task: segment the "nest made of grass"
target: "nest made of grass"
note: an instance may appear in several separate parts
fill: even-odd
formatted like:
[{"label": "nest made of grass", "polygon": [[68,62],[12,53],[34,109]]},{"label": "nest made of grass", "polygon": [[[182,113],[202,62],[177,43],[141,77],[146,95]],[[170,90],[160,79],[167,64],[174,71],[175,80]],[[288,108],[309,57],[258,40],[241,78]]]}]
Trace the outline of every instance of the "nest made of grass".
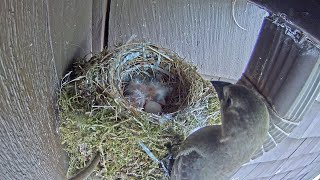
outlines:
[{"label": "nest made of grass", "polygon": [[[61,122],[59,130],[65,149],[70,157],[68,177],[85,167],[97,150],[103,155],[99,165],[96,169],[95,175],[107,179],[159,179],[163,177],[165,170],[140,146],[143,145],[148,148],[157,159],[163,160],[168,154],[176,152],[180,143],[195,129],[206,125],[219,123],[219,102],[217,96],[210,83],[204,79],[196,72],[196,68],[171,51],[148,43],[134,43],[123,45],[110,51],[106,50],[94,56],[88,61],[81,59],[75,62],[72,71],[63,78],[59,95],[59,103]],[[152,78],[160,75],[163,84],[171,87],[172,91],[169,96],[161,114],[148,113],[132,105],[125,96],[125,88],[130,81],[136,77]]]}]

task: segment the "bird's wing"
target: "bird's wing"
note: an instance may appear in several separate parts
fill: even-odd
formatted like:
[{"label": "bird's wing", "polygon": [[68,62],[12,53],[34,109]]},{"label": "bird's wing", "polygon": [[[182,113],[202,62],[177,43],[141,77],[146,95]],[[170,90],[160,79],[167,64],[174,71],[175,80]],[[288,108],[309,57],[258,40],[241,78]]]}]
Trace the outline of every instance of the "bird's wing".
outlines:
[{"label": "bird's wing", "polygon": [[195,150],[192,150],[191,152],[179,154],[175,161],[172,173],[171,174],[171,180],[180,180],[184,179],[193,180],[199,179],[200,178],[196,176],[200,173],[202,165],[198,162],[201,162],[203,158],[200,153]]},{"label": "bird's wing", "polygon": [[213,152],[217,146],[216,144],[218,143],[221,136],[221,126],[213,125],[211,126],[207,126],[200,129],[188,136],[181,147],[179,153],[175,159],[173,170],[171,174],[171,179],[175,180],[186,179],[191,180],[195,179],[199,179],[199,175],[203,167],[202,162],[207,160],[207,156]]}]

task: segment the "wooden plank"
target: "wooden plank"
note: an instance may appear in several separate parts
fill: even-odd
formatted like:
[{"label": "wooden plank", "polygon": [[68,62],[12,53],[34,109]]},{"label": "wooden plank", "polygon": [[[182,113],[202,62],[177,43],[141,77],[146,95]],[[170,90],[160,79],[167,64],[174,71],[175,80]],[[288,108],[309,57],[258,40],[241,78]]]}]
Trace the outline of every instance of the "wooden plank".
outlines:
[{"label": "wooden plank", "polygon": [[320,163],[318,162],[316,163],[314,163],[310,165],[300,172],[297,176],[298,178],[296,179],[301,179],[303,180],[308,179],[312,179],[316,177],[318,174],[319,176],[320,168]]},{"label": "wooden plank", "polygon": [[275,174],[269,178],[271,179],[269,180],[281,180],[286,179],[284,177],[288,174],[286,173],[281,173],[277,174]]},{"label": "wooden plank", "polygon": [[104,25],[105,12],[106,10],[105,5],[107,0],[93,1],[91,0],[87,1],[68,0],[64,1],[48,1],[48,8],[49,12],[48,16],[49,28],[51,37],[52,49],[54,55],[54,59],[56,63],[57,74],[60,79],[72,61],[78,58],[86,56],[89,58],[92,53],[100,52],[103,46],[103,38],[105,23]]},{"label": "wooden plank", "polygon": [[60,1],[59,3],[56,1],[48,1],[49,3],[48,8],[49,12],[48,16],[49,20],[49,26],[51,34],[52,42],[52,47],[58,75],[60,78],[65,72],[66,68],[70,65],[73,60],[77,58],[82,57],[91,52],[92,44],[91,28],[92,12],[92,1],[82,1],[69,0],[65,1]]},{"label": "wooden plank", "polygon": [[269,180],[271,178],[267,177],[263,177],[265,178],[255,178],[255,180]]},{"label": "wooden plank", "polygon": [[295,157],[308,154],[313,152],[310,151],[317,152],[318,152],[317,149],[318,144],[320,144],[320,138],[316,137],[317,138],[306,138],[306,139],[299,147],[290,157]]},{"label": "wooden plank", "polygon": [[105,32],[106,19],[107,3],[108,0],[93,0],[92,3],[93,3],[92,6],[92,53],[96,53],[101,52],[104,46]]},{"label": "wooden plank", "polygon": [[260,163],[256,163],[254,164],[250,164],[244,165],[235,173],[231,179],[244,179],[250,172],[254,171],[254,170],[258,165]]},{"label": "wooden plank", "polygon": [[73,59],[89,53],[94,45],[92,35],[93,30],[92,1],[63,0],[51,1],[25,1],[5,0],[1,3],[0,11],[0,90],[0,179],[64,179],[67,167],[67,159],[56,130],[58,118],[56,108],[56,91],[59,84],[59,80],[70,63]]},{"label": "wooden plank", "polygon": [[296,176],[297,177],[303,175],[301,174],[311,173],[309,174],[319,173],[317,169],[319,169],[320,167],[320,162],[317,162],[313,163],[303,168]]},{"label": "wooden plank", "polygon": [[320,109],[317,110],[319,110],[317,115],[314,118],[313,116],[313,120],[312,122],[308,128],[304,133],[302,137],[304,138],[309,137],[320,137],[320,133],[319,129],[320,123]]},{"label": "wooden plank", "polygon": [[287,175],[282,178],[285,179],[297,179],[297,177],[303,177],[303,179],[314,179],[312,178],[319,174],[320,166],[320,162],[312,162],[312,163],[304,167],[300,168],[290,171]]},{"label": "wooden plank", "polygon": [[226,78],[235,80],[240,77],[246,65],[254,46],[264,16],[266,15],[265,11],[260,9],[255,6],[244,1],[237,1],[234,8],[236,21],[248,30],[244,30],[237,26],[232,16],[232,1],[214,1],[206,0],[202,1],[182,0],[170,1],[172,0],[138,0],[134,1],[120,0],[116,1],[111,1],[111,8],[110,15],[108,45],[111,46],[120,42],[125,42],[133,35],[137,35],[137,39],[152,42],[164,47],[171,49],[197,66],[201,74]]},{"label": "wooden plank", "polygon": [[320,152],[320,139],[319,142],[316,144],[314,144],[310,145],[310,153],[313,153]]},{"label": "wooden plank", "polygon": [[299,176],[295,177],[295,179],[300,180],[305,180],[305,176],[309,173],[304,173],[306,174],[303,174]]},{"label": "wooden plank", "polygon": [[305,167],[301,167],[303,168],[300,168],[290,171],[287,172],[286,176],[283,177],[283,179],[293,179],[297,177],[298,175]]},{"label": "wooden plank", "polygon": [[314,161],[315,162],[320,162],[320,152],[318,156]]},{"label": "wooden plank", "polygon": [[245,179],[249,179],[262,178],[269,177],[273,175],[277,172],[277,170],[282,164],[285,160],[280,160],[278,161],[260,162],[255,168],[255,169],[250,172],[245,178]]},{"label": "wooden plank", "polygon": [[52,47],[48,15],[49,7],[48,1],[41,1],[37,2],[5,0],[1,3],[0,10],[1,13],[0,18],[1,25],[0,30],[0,110],[0,179],[64,179],[65,170],[66,170],[65,158],[59,138],[55,130],[55,124],[57,119],[55,103],[54,99],[57,81],[55,69],[55,65],[53,60],[54,56]]},{"label": "wooden plank", "polygon": [[295,128],[291,134],[288,136],[294,138],[298,138],[307,137],[305,134],[308,129],[309,129],[309,133],[312,128],[315,122],[314,119],[319,117],[320,103],[320,102],[316,101],[315,101],[308,112],[305,115],[297,128]]},{"label": "wooden plank", "polygon": [[285,160],[286,161],[282,164],[281,165],[277,171],[277,172],[281,173],[282,172],[286,172],[290,171],[304,167],[308,166],[309,165],[315,160],[318,155],[318,153],[311,153],[313,154],[302,155],[294,157],[291,157]]},{"label": "wooden plank", "polygon": [[281,160],[287,158],[293,153],[294,153],[299,146],[303,143],[305,139],[295,139],[291,138],[287,137],[289,138],[284,139],[280,144],[271,150],[267,152],[265,152],[263,156],[259,157],[251,162],[249,163],[265,162],[270,161]]}]

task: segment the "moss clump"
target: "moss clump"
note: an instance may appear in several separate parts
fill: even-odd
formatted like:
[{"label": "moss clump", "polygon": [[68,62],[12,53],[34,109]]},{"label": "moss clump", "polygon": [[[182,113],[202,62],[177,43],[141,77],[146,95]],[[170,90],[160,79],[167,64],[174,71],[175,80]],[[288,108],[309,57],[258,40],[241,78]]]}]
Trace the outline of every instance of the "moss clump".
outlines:
[{"label": "moss clump", "polygon": [[[69,73],[63,78],[59,95],[59,104],[61,121],[59,131],[66,150],[70,158],[68,176],[72,176],[77,171],[85,167],[97,150],[103,155],[99,165],[96,169],[95,175],[108,179],[159,179],[163,177],[165,168],[162,167],[145,152],[141,146],[141,142],[160,160],[164,158],[169,154],[169,150],[176,151],[179,145],[193,129],[213,123],[219,123],[218,111],[219,107],[218,99],[210,83],[204,79],[196,72],[196,68],[184,61],[178,56],[170,51],[150,44],[140,43],[134,43],[121,46],[109,52],[105,51],[92,57],[88,62],[82,59],[74,63],[73,71]],[[161,114],[151,114],[132,106],[124,95],[124,88],[134,76],[156,77],[160,74],[164,83],[174,89],[168,98]],[[169,143],[171,148],[167,149]]]}]

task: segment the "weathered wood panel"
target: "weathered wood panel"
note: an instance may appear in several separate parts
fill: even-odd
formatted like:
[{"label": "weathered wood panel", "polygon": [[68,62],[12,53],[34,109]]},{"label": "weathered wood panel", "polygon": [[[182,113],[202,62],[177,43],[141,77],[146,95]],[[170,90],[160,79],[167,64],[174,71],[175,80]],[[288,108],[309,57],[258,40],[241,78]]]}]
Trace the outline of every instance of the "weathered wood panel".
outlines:
[{"label": "weathered wood panel", "polygon": [[304,155],[312,153],[316,153],[320,152],[320,151],[319,147],[317,147],[320,142],[320,138],[319,137],[316,137],[312,138],[306,138],[305,140],[294,153],[292,153],[290,157],[301,157],[301,155]]},{"label": "weathered wood panel", "polygon": [[283,177],[285,177],[287,173],[279,173],[281,174],[276,174],[272,176],[271,176],[269,180],[281,180],[285,178]]},{"label": "weathered wood panel", "polygon": [[93,0],[92,9],[92,53],[95,53],[100,52],[105,45],[104,46],[105,40],[105,35],[106,21],[107,5],[107,1],[109,0]]},{"label": "weathered wood panel", "polygon": [[[56,91],[63,72],[74,57],[87,54],[93,49],[97,50],[102,43],[97,37],[92,38],[92,32],[97,32],[102,25],[98,25],[103,21],[96,20],[97,17],[102,18],[102,13],[92,16],[92,1],[79,1],[75,0],[59,1],[23,1],[5,0],[1,2],[0,11],[0,110],[0,179],[55,179],[64,179],[67,166],[67,160],[56,131],[57,114],[56,109]],[[102,5],[100,11],[104,11]],[[100,10],[95,6],[96,11]]]},{"label": "weathered wood panel", "polygon": [[282,178],[285,179],[294,179],[298,177],[300,173],[304,168],[305,170],[305,167],[297,169],[287,172],[287,174]]},{"label": "weathered wood panel", "polygon": [[318,162],[314,162],[316,163],[313,163],[306,167],[297,174],[294,178],[295,179],[297,177],[301,177],[301,179],[306,180],[312,179],[319,175],[320,173],[320,163]]},{"label": "weathered wood panel", "polygon": [[62,179],[65,172],[65,158],[59,140],[55,131],[55,122],[57,119],[55,112],[55,102],[54,98],[55,90],[55,85],[57,81],[52,50],[50,33],[48,25],[48,2],[22,1],[16,1],[6,0],[1,3],[0,10],[1,14],[0,17],[1,26],[0,35],[1,39],[0,50],[0,105],[1,109],[0,114],[0,146],[0,179]]},{"label": "weathered wood panel", "polygon": [[[317,172],[316,170],[320,166],[319,162],[315,160],[315,157],[319,156],[319,153],[313,153],[307,155],[279,160],[272,161],[266,162],[262,162],[260,163],[247,165],[249,169],[245,166],[244,167],[248,171],[243,171],[241,170],[236,173],[233,178],[236,179],[298,179],[299,176],[306,176],[306,175],[310,176]],[[311,178],[306,178],[309,179]]]},{"label": "weathered wood panel", "polygon": [[285,161],[277,171],[278,172],[285,172],[290,171],[301,168],[306,167],[312,163],[316,158],[319,154],[320,153],[310,153],[312,154],[308,154],[295,157],[291,157],[285,160]]},{"label": "weathered wood panel", "polygon": [[119,42],[125,42],[133,35],[137,35],[137,39],[148,41],[155,43],[173,50],[193,63],[198,67],[200,73],[208,77],[213,76],[236,80],[240,77],[247,63],[255,43],[265,12],[255,6],[244,1],[237,1],[234,7],[236,20],[248,30],[244,30],[237,26],[232,17],[232,0],[226,1],[218,0],[214,1],[208,0],[201,1],[185,0],[179,0],[175,1],[167,0],[136,0],[134,1],[122,0],[111,1],[109,28],[108,46],[112,46]]},{"label": "weathered wood panel", "polygon": [[[278,146],[266,153],[262,156],[250,162],[242,167],[238,171],[234,176],[234,178],[245,179],[251,178],[254,179],[261,177],[269,177],[273,179],[298,179],[300,178],[305,179],[309,179],[314,177],[319,174],[320,164],[320,138],[318,135],[310,136],[310,134],[314,134],[318,132],[318,127],[317,129],[315,125],[318,123],[320,107],[320,102],[315,101],[311,108],[300,124],[297,128],[297,130],[294,130],[290,136],[281,142]],[[308,135],[304,134],[308,131]]]},{"label": "weathered wood panel", "polygon": [[[246,164],[244,165],[233,175],[234,179],[239,179],[243,178],[242,179],[255,169],[259,164],[260,163],[255,163],[253,164]],[[239,178],[240,177],[242,178]]]},{"label": "weathered wood panel", "polygon": [[59,77],[61,77],[71,61],[80,57],[84,57],[86,54],[88,58],[93,54],[101,51],[104,45],[105,18],[106,12],[106,4],[107,0],[89,1],[83,0],[79,1],[75,0],[66,0],[64,1],[48,1],[48,16],[49,30],[51,37],[51,42],[53,51],[54,59],[56,63],[57,73]]},{"label": "weathered wood panel", "polygon": [[277,161],[274,161],[259,163],[258,166],[249,173],[245,178],[250,179],[260,178],[269,177],[275,174],[276,173],[278,168],[281,167],[281,166],[284,161],[285,160],[281,160]]},{"label": "weathered wood panel", "polygon": [[320,162],[320,152],[319,155],[314,161],[315,162]]},{"label": "weathered wood panel", "polygon": [[318,137],[320,137],[320,132],[319,132],[317,127],[319,127],[320,119],[320,103],[319,101],[315,101],[308,112],[303,118],[300,125],[289,135],[289,137],[296,138]]}]

